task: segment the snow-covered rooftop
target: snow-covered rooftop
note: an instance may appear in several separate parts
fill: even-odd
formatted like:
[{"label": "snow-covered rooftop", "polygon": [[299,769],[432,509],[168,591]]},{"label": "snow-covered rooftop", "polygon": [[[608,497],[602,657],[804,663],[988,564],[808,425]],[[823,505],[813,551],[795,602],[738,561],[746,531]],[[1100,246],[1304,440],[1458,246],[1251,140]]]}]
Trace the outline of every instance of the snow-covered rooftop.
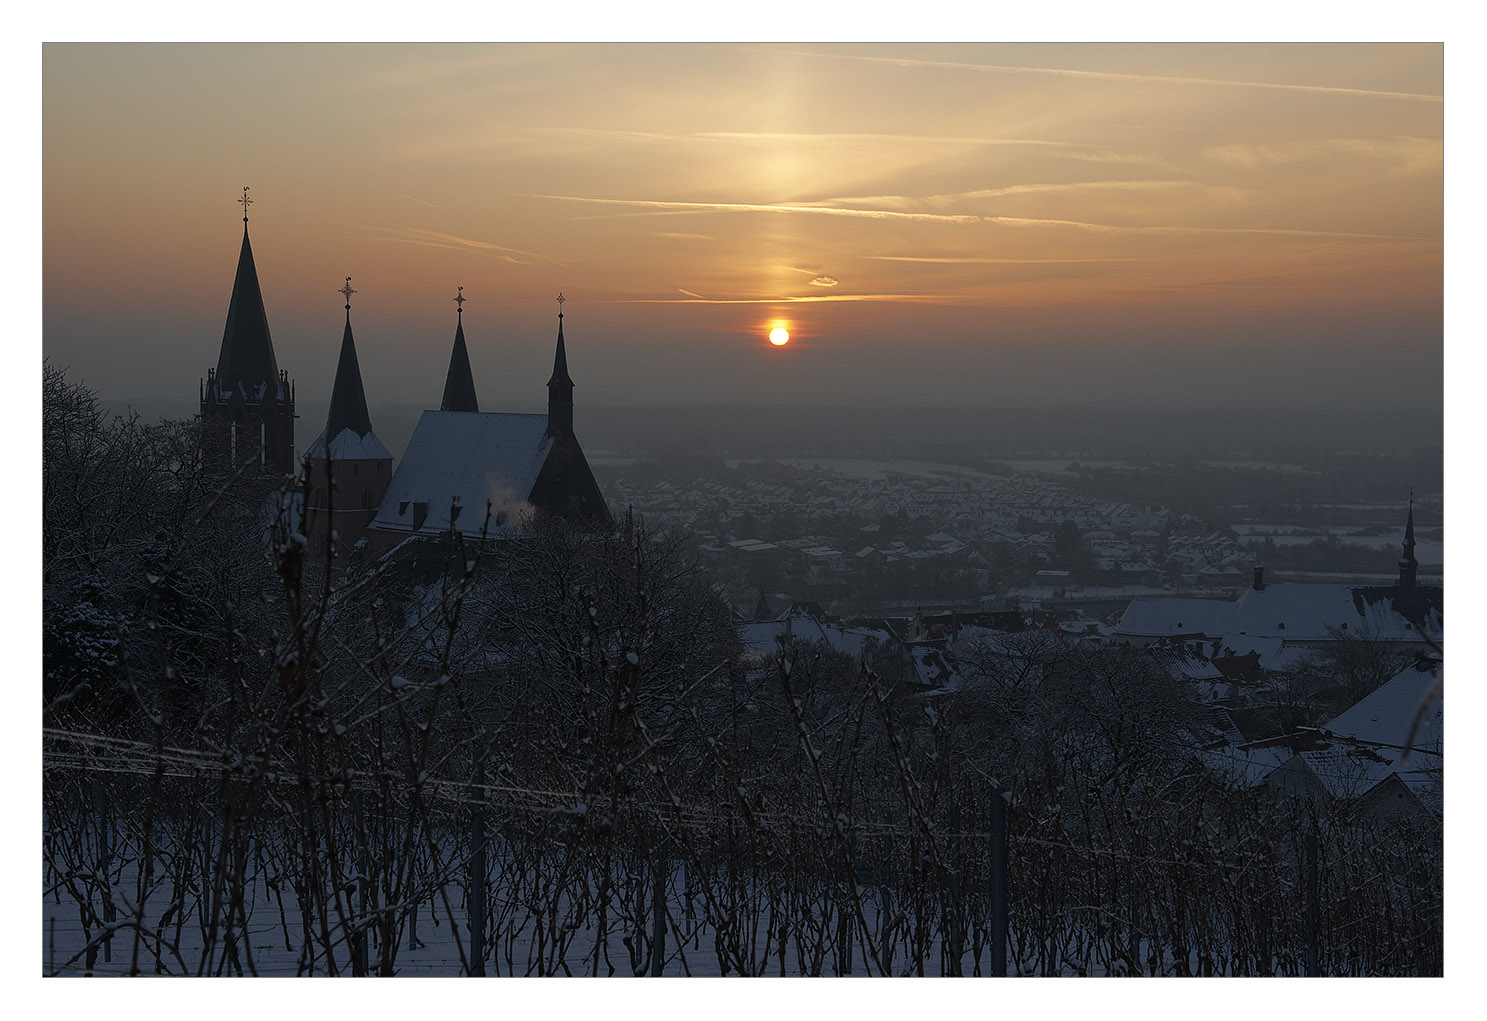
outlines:
[{"label": "snow-covered rooftop", "polygon": [[479,534],[486,523],[487,503],[491,512],[490,530],[495,528],[495,515],[502,510],[515,516],[527,501],[552,445],[546,414],[530,414],[424,411],[381,502],[371,528],[439,532],[454,526],[464,534]]},{"label": "snow-covered rooftop", "polygon": [[[1436,663],[1433,669],[1416,665],[1409,666],[1350,708],[1323,725],[1321,729],[1337,737],[1376,745],[1399,752],[1408,742],[1413,749],[1442,751],[1443,721],[1442,665]],[[1410,741],[1410,730],[1422,706],[1418,727]]]},{"label": "snow-covered rooftop", "polygon": [[[370,459],[391,459],[392,455],[376,436],[375,432],[370,431],[363,436],[357,434],[354,429],[346,428],[341,430],[329,444],[328,455],[333,461],[340,461]],[[305,456],[314,459],[327,458],[327,447],[325,434],[323,430],[307,450]]]}]

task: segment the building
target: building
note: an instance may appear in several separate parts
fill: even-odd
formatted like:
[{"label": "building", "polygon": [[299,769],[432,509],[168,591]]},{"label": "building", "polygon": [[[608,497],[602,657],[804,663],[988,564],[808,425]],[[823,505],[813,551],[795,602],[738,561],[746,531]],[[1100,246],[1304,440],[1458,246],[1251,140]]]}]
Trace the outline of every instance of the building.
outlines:
[{"label": "building", "polygon": [[1390,586],[1365,586],[1295,583],[1266,584],[1262,565],[1254,568],[1253,583],[1235,600],[1175,598],[1134,599],[1116,627],[1115,638],[1137,646],[1163,639],[1206,639],[1242,655],[1277,641],[1291,649],[1325,647],[1341,639],[1406,644],[1424,649],[1441,635],[1443,615],[1442,589],[1417,584],[1412,504],[1407,519],[1397,584]]},{"label": "building", "polygon": [[[350,277],[342,288],[346,317],[326,424],[302,457],[309,489],[302,526],[313,551],[345,551],[365,540],[375,553],[411,537],[457,533],[470,538],[516,527],[527,517],[553,516],[602,532],[612,532],[615,523],[574,432],[573,380],[569,374],[560,294],[554,369],[548,383],[547,415],[480,412],[463,326],[463,287],[457,295],[457,325],[440,409],[425,412],[398,464],[372,428],[351,323]],[[276,362],[247,229],[249,199],[245,187],[243,240],[218,363],[201,385],[203,452],[210,470],[224,475],[248,469],[281,481],[297,472],[294,438],[294,385]]]},{"label": "building", "polygon": [[460,317],[440,411],[424,411],[368,528],[375,547],[385,548],[412,535],[430,536],[456,532],[473,539],[519,525],[523,518],[547,515],[576,522],[605,533],[614,530],[614,521],[573,430],[573,382],[568,372],[563,314],[560,310],[553,372],[548,382],[548,414],[479,412]]},{"label": "building", "polygon": [[350,316],[350,297],[354,292],[347,277],[344,287],[346,319],[326,426],[306,452],[305,461],[309,490],[305,528],[312,552],[325,552],[334,536],[340,553],[362,538],[392,477],[392,456],[372,429],[356,352]]},{"label": "building", "polygon": [[248,207],[251,203],[246,186],[242,197],[244,230],[218,361],[200,386],[200,414],[203,457],[208,471],[221,478],[241,472],[282,478],[296,473],[294,449],[294,385],[276,359],[248,232]]}]

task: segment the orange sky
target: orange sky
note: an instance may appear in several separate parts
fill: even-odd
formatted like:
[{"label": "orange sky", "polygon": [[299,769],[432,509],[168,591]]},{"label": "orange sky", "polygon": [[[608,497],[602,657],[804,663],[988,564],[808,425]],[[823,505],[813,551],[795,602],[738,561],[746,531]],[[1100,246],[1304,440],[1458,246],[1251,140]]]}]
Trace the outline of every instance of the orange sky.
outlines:
[{"label": "orange sky", "polygon": [[[252,236],[278,357],[307,396],[328,393],[340,334],[342,278],[354,278],[353,319],[370,402],[437,403],[453,331],[455,286],[464,285],[466,334],[483,407],[541,404],[560,289],[578,401],[609,405],[730,401],[926,404],[1288,404],[1440,406],[1442,383],[1443,66],[1438,44],[787,44],[633,45],[48,45],[43,52],[44,351],[110,397],[193,396],[220,340],[241,229],[240,187],[252,186]],[[778,351],[765,338],[779,320],[795,338]]]}]

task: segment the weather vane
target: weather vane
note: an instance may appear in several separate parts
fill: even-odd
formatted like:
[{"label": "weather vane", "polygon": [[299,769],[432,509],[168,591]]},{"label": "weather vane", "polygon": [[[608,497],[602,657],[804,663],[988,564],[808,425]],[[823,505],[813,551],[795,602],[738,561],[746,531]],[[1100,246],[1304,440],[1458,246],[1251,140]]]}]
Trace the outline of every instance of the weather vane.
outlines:
[{"label": "weather vane", "polygon": [[349,286],[351,278],[349,276],[345,278],[345,285],[338,292],[344,294],[346,302],[345,308],[349,313],[350,307],[350,296],[357,292]]},{"label": "weather vane", "polygon": [[244,219],[245,225],[248,221],[248,206],[255,202],[248,196],[249,187],[244,185],[242,198],[235,200],[244,207]]},{"label": "weather vane", "polygon": [[556,300],[560,307],[559,318],[563,318],[562,305],[566,300],[563,294],[560,291],[560,293],[555,300]]},{"label": "weather vane", "polygon": [[465,299],[462,294],[463,289],[460,285],[457,289],[459,293],[457,295],[453,300],[457,303],[457,314],[462,314],[462,305]]}]

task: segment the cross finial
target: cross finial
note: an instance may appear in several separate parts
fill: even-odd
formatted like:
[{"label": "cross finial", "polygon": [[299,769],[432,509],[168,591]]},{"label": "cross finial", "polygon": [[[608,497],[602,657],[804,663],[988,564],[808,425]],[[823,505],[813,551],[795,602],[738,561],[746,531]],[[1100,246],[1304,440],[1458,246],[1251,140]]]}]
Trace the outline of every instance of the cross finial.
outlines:
[{"label": "cross finial", "polygon": [[561,292],[555,299],[559,305],[560,308],[559,315],[560,320],[563,317],[562,306],[566,300],[563,294]]},{"label": "cross finial", "polygon": [[240,199],[236,200],[239,204],[243,205],[244,211],[244,219],[245,225],[248,221],[248,206],[255,202],[248,196],[249,186],[243,186],[243,195]]},{"label": "cross finial", "polygon": [[346,300],[345,308],[349,313],[350,307],[350,296],[357,292],[349,286],[351,278],[349,276],[345,278],[345,285],[337,292],[343,294]]},{"label": "cross finial", "polygon": [[457,286],[458,295],[453,299],[457,304],[457,315],[462,314],[462,304],[466,300],[462,294],[463,286]]}]

